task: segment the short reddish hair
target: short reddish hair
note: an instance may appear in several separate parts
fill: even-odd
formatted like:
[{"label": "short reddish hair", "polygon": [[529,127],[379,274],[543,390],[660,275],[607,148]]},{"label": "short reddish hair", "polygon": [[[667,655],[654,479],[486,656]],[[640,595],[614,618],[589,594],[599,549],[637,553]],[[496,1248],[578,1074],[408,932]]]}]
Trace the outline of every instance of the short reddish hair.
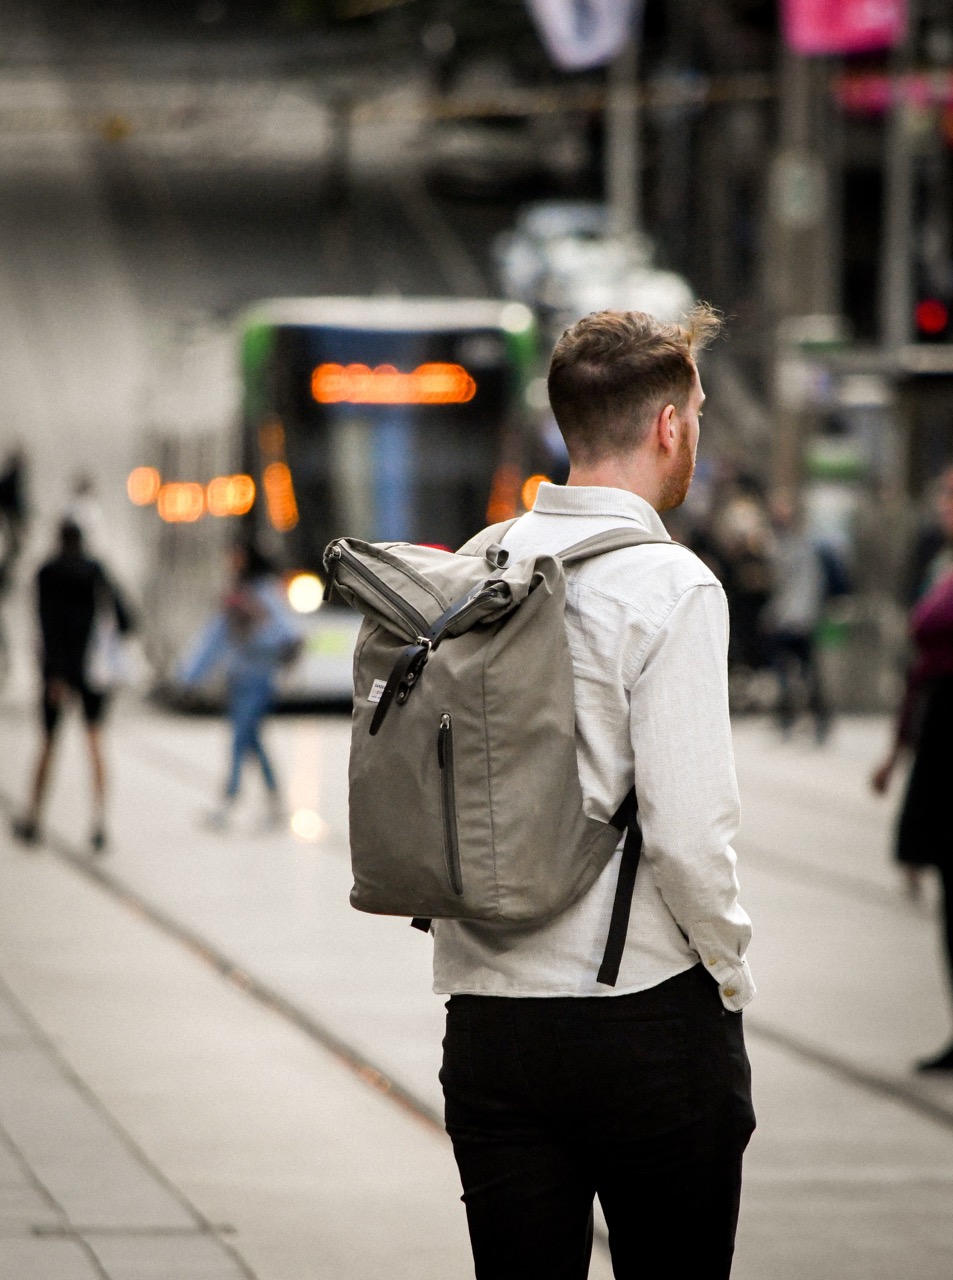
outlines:
[{"label": "short reddish hair", "polygon": [[642,443],[656,414],[668,403],[683,411],[696,376],[695,355],[713,340],[723,326],[720,315],[706,303],[698,303],[681,323],[663,323],[642,312],[604,311],[588,315],[564,331],[552,355],[548,379],[549,400],[572,462],[590,464],[627,453]]}]

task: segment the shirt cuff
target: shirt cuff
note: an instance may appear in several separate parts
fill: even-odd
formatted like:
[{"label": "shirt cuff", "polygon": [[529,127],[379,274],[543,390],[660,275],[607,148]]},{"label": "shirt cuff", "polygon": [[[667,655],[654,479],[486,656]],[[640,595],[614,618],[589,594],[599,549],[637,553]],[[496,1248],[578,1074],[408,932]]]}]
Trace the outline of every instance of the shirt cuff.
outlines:
[{"label": "shirt cuff", "polygon": [[729,963],[713,959],[703,963],[718,985],[720,997],[725,1008],[732,1012],[738,1012],[752,1000],[756,993],[755,985],[746,959],[742,958],[739,962]]},{"label": "shirt cuff", "polygon": [[[723,932],[706,923],[695,927],[691,932],[691,939],[700,957],[701,962],[718,986],[720,997],[725,1008],[733,1012],[739,1011],[754,998],[756,991],[746,958],[738,955],[732,944],[733,939],[722,936]],[[738,951],[744,946],[751,931],[746,929],[744,937],[738,939]]]}]

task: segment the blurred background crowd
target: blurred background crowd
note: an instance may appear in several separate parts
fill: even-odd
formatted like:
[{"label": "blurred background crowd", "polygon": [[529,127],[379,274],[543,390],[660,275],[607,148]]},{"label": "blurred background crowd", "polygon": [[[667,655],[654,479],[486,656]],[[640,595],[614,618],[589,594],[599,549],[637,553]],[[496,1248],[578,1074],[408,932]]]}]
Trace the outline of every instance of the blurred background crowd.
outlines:
[{"label": "blurred background crowd", "polygon": [[[542,382],[549,349],[565,322],[599,307],[639,307],[675,319],[696,296],[725,311],[729,335],[702,368],[709,397],[693,495],[671,527],[712,565],[727,588],[732,612],[732,693],[736,710],[773,709],[786,728],[802,709],[821,741],[836,710],[885,710],[899,701],[907,659],[906,616],[953,531],[943,475],[953,456],[953,24],[946,0],[819,5],[808,0],[580,0],[176,0],[158,9],[135,0],[21,0],[5,9],[0,56],[0,287],[12,334],[0,353],[2,586],[7,628],[65,514],[141,609],[142,679],[168,695],[183,651],[219,595],[223,549],[243,540],[273,561],[305,633],[300,657],[279,678],[289,700],[346,696],[346,676],[321,675],[315,664],[341,658],[347,631],[321,622],[321,546],[335,532],[460,542],[476,524],[523,510],[539,477],[565,474]],[[321,361],[403,371],[448,358],[477,376],[471,418],[408,403],[365,406],[348,391],[325,410],[303,384]],[[265,298],[369,300],[350,314],[261,312]],[[453,309],[467,297],[509,304],[492,322]],[[407,321],[398,304],[420,297],[436,308]],[[381,336],[403,326],[418,335],[402,348]],[[326,334],[365,334],[348,345]]]}]

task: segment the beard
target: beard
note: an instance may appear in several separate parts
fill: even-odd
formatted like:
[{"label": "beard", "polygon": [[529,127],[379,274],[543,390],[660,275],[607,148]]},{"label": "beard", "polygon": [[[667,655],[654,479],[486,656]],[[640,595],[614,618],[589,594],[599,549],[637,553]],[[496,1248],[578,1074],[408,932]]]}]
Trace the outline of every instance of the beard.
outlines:
[{"label": "beard", "polygon": [[689,445],[687,435],[683,434],[680,439],[678,450],[673,467],[662,488],[658,510],[662,512],[673,510],[684,502],[689,492],[695,469],[695,454]]}]

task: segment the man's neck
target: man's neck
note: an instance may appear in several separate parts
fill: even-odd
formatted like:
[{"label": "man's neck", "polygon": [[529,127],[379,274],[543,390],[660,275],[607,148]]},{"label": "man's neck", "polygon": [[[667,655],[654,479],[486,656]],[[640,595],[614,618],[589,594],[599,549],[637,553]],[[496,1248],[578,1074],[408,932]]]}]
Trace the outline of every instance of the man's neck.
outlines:
[{"label": "man's neck", "polygon": [[657,511],[660,494],[660,487],[657,479],[649,473],[649,469],[641,465],[639,459],[625,460],[608,459],[604,461],[586,466],[572,465],[566,484],[570,487],[605,487],[619,489],[629,492],[643,499]]}]

